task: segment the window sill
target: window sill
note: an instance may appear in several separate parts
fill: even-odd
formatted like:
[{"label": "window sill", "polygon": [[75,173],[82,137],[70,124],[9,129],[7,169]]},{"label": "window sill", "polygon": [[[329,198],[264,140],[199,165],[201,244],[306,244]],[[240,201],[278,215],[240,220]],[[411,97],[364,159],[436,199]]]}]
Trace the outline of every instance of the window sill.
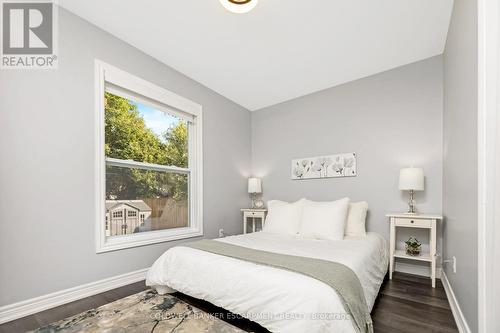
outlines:
[{"label": "window sill", "polygon": [[175,229],[158,231],[146,232],[124,236],[117,236],[107,237],[99,244],[97,244],[96,253],[102,253],[124,249],[171,241],[203,236],[203,231],[197,228],[177,228]]}]

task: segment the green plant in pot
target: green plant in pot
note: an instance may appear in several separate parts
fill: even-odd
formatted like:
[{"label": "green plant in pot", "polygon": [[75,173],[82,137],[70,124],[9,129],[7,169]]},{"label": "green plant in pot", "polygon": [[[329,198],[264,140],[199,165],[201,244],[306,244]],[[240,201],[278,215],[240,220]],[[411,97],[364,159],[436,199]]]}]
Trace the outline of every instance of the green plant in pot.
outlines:
[{"label": "green plant in pot", "polygon": [[422,245],[416,238],[412,237],[411,237],[405,242],[406,246],[406,252],[407,254],[412,256],[416,256],[420,255],[421,249],[421,245]]}]

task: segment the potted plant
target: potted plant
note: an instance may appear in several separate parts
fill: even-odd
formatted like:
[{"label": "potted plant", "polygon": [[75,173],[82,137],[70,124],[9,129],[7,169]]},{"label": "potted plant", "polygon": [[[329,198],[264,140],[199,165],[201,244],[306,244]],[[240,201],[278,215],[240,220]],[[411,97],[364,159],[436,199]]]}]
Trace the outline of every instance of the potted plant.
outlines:
[{"label": "potted plant", "polygon": [[415,256],[419,256],[421,251],[421,245],[422,245],[416,238],[412,237],[411,237],[405,242],[406,246],[406,252],[408,255]]}]

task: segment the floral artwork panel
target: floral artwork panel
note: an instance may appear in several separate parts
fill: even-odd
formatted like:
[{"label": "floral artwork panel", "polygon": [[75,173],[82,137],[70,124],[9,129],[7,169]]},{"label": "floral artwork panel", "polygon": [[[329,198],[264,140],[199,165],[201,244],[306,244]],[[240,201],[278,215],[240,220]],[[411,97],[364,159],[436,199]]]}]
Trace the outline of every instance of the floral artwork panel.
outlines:
[{"label": "floral artwork panel", "polygon": [[316,157],[293,159],[291,165],[291,176],[292,180],[327,178],[350,177],[357,177],[357,158],[356,153],[344,153],[340,154],[330,155]]}]

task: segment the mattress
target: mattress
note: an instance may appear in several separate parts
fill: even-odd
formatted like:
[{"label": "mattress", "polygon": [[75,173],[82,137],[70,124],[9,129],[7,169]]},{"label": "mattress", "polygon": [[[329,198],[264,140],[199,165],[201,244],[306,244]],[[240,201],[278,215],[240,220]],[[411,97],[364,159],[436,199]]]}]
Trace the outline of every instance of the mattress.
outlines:
[{"label": "mattress", "polygon": [[[355,332],[354,326],[346,313],[336,292],[324,283],[302,274],[252,263],[181,246],[177,246],[166,251],[153,265],[147,275],[146,284],[156,289],[161,293],[176,291],[204,300],[254,321],[273,332],[299,333],[306,332]],[[368,307],[371,311],[387,270],[388,262],[388,251],[385,239],[378,234],[370,232],[363,238],[346,238],[340,241],[318,240],[260,232],[222,238],[218,241],[260,250],[291,255],[315,258],[342,263],[352,269],[359,279],[363,288]]]}]

